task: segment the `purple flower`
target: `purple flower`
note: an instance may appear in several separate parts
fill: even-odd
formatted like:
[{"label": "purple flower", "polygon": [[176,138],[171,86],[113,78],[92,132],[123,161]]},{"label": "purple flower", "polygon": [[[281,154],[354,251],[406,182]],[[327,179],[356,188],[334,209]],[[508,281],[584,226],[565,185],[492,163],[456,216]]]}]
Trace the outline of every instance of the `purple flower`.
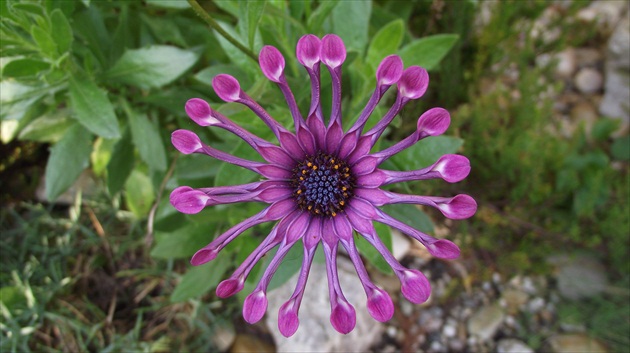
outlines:
[{"label": "purple flower", "polygon": [[[386,56],[376,71],[376,89],[355,124],[344,133],[341,123],[341,68],[346,56],[345,46],[338,36],[330,34],[320,39],[313,35],[306,35],[299,40],[296,51],[297,59],[305,68],[311,80],[311,105],[305,120],[302,116],[284,75],[285,59],[275,47],[266,46],[260,51],[259,61],[263,74],[278,85],[285,98],[294,120],[295,132],[288,131],[242,90],[237,80],[231,76],[222,74],[213,78],[213,87],[220,99],[245,105],[264,121],[280,143],[276,145],[249,132],[214,110],[203,100],[194,98],[186,102],[186,112],[198,125],[222,128],[240,137],[263,157],[266,163],[247,160],[223,152],[203,143],[195,133],[187,130],[178,130],[172,133],[172,143],[182,154],[201,153],[261,174],[262,181],[241,185],[195,189],[185,186],[175,188],[170,197],[171,204],[180,212],[194,214],[208,206],[241,202],[263,202],[269,204],[265,209],[231,228],[193,255],[191,263],[197,266],[213,260],[226,245],[247,229],[264,222],[276,222],[270,233],[229,278],[219,284],[216,290],[218,297],[228,297],[243,289],[245,280],[257,262],[274,247],[279,247],[257,286],[244,302],[243,315],[246,321],[254,324],[263,317],[267,308],[266,290],[283,257],[301,239],[304,255],[295,292],[280,309],[278,326],[281,333],[288,337],[295,333],[299,324],[298,314],[310,268],[317,246],[321,244],[325,254],[331,310],[330,322],[335,329],[344,334],[353,330],[356,318],[354,307],[344,297],[337,274],[336,260],[339,244],[349,254],[366,293],[368,311],[374,319],[382,322],[392,319],[394,308],[390,295],[372,282],[357,250],[353,237],[354,232],[360,234],[380,252],[401,282],[401,292],[411,303],[425,302],[430,294],[430,283],[421,272],[403,267],[394,257],[377,235],[372,221],[393,227],[421,242],[433,256],[448,259],[458,258],[460,250],[452,241],[434,238],[397,220],[378,208],[382,205],[400,203],[420,204],[436,208],[448,218],[457,219],[468,218],[475,213],[477,205],[470,196],[440,197],[398,194],[379,187],[399,182],[440,178],[450,183],[461,181],[469,174],[470,164],[468,158],[458,155],[444,155],[432,165],[420,170],[395,171],[378,168],[384,161],[422,139],[444,133],[450,122],[449,112],[441,108],[430,109],[419,117],[416,130],[409,137],[379,152],[370,151],[387,126],[408,101],[421,97],[426,91],[429,79],[425,69],[414,65],[404,69],[402,61],[397,55]],[[392,107],[372,129],[364,131],[365,124],[386,91],[396,84],[397,96]],[[325,120],[320,101],[320,63],[327,67],[332,79],[332,107],[329,118]]]}]

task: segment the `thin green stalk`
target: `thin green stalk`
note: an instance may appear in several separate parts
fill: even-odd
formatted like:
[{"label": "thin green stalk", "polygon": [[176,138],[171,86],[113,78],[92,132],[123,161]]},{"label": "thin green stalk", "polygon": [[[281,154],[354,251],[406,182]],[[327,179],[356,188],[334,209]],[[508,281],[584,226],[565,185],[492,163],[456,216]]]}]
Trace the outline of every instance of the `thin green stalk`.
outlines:
[{"label": "thin green stalk", "polygon": [[243,45],[236,39],[229,34],[202,8],[196,0],[188,0],[188,2],[191,6],[197,15],[199,15],[210,27],[216,31],[227,40],[236,47],[255,61],[258,61],[258,57],[249,49]]}]

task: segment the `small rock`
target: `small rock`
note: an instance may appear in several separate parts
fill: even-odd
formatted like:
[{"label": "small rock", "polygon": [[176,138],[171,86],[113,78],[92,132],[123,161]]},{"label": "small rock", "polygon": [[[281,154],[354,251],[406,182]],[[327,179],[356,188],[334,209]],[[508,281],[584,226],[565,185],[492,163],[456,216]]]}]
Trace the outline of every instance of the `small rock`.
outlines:
[{"label": "small rock", "polygon": [[228,350],[228,349],[233,343],[235,341],[236,335],[234,331],[231,327],[219,327],[214,331],[214,335],[212,340],[216,347],[219,351],[224,352]]},{"label": "small rock", "polygon": [[471,336],[475,336],[481,341],[486,341],[493,337],[496,332],[503,321],[505,315],[502,309],[497,305],[489,305],[479,310],[470,317],[468,321],[468,330]]},{"label": "small rock", "polygon": [[254,336],[246,334],[240,334],[235,337],[234,342],[230,350],[231,353],[271,353],[275,352],[275,348],[268,343],[261,340]]},{"label": "small rock", "polygon": [[505,303],[508,313],[514,314],[518,313],[523,305],[527,302],[529,295],[519,290],[508,289],[503,292],[502,298]]},{"label": "small rock", "polygon": [[556,55],[557,63],[555,72],[559,77],[564,78],[570,78],[575,72],[577,68],[577,59],[575,49],[569,48],[561,52]]},{"label": "small rock", "polygon": [[559,292],[563,297],[574,300],[585,298],[592,297],[600,293],[606,288],[607,284],[606,271],[603,265],[591,257],[583,255],[571,257],[562,255],[550,259],[550,262],[558,265],[557,282]]},{"label": "small rock", "polygon": [[603,83],[603,78],[600,72],[595,69],[589,68],[583,68],[579,70],[574,79],[574,83],[579,91],[585,94],[592,94],[602,89]]},{"label": "small rock", "polygon": [[530,313],[535,313],[539,311],[545,307],[545,301],[542,297],[537,297],[528,302],[527,308]]},{"label": "small rock", "polygon": [[553,353],[575,353],[586,352],[590,353],[595,352],[607,352],[606,348],[598,341],[583,334],[579,333],[580,334],[564,334],[551,337],[548,342],[548,343]]},{"label": "small rock", "polygon": [[401,260],[409,251],[411,247],[411,243],[408,237],[404,236],[401,232],[397,231],[391,231],[392,239],[392,253],[396,259]]},{"label": "small rock", "polygon": [[584,124],[586,135],[589,136],[593,126],[599,117],[595,107],[586,101],[581,101],[574,106],[571,110],[571,117],[573,121],[579,124]]},{"label": "small rock", "polygon": [[497,353],[534,353],[533,349],[523,342],[517,339],[507,338],[509,339],[504,339],[500,340],[497,344]]},{"label": "small rock", "polygon": [[442,330],[442,335],[449,338],[455,337],[457,333],[457,326],[453,319],[449,319],[443,327]]},{"label": "small rock", "polygon": [[627,16],[617,27],[609,40],[608,45],[607,59],[605,65],[606,78],[605,89],[605,94],[599,108],[602,115],[609,117],[622,119],[625,124],[630,123],[630,104],[628,98],[630,94],[630,20]]}]

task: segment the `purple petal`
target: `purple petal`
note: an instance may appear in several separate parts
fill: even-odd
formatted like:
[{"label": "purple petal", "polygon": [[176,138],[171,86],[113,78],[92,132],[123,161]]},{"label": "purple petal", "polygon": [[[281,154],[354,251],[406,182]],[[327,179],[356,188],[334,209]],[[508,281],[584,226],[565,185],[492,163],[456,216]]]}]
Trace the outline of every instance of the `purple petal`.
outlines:
[{"label": "purple petal", "polygon": [[286,180],[290,179],[293,175],[291,171],[272,165],[264,165],[256,168],[257,172],[269,179],[278,180]]},{"label": "purple petal", "polygon": [[286,241],[289,243],[293,243],[302,238],[304,234],[307,230],[309,226],[311,219],[311,215],[307,212],[302,212],[292,223],[288,228],[286,232]]},{"label": "purple petal", "polygon": [[191,265],[196,266],[202,265],[215,259],[219,252],[219,250],[218,249],[208,248],[203,248],[199,250],[193,255],[193,256],[190,261]]},{"label": "purple petal", "polygon": [[[304,152],[300,146],[296,137],[292,134],[288,132],[280,132],[279,140],[282,147],[288,154],[298,160],[304,159]],[[300,129],[301,131],[305,131],[304,129]]]},{"label": "purple petal", "polygon": [[283,149],[274,145],[270,145],[266,146],[259,146],[258,151],[263,158],[269,162],[286,168],[292,168],[295,162]]},{"label": "purple petal", "polygon": [[356,313],[354,307],[346,301],[339,301],[334,307],[330,317],[330,321],[333,327],[339,332],[343,334],[347,334],[353,330],[356,324]]},{"label": "purple petal", "polygon": [[432,170],[438,172],[444,180],[450,183],[458,182],[466,178],[469,174],[471,169],[470,162],[466,157],[454,154],[449,154],[441,157],[433,166]]},{"label": "purple petal", "polygon": [[376,72],[376,76],[378,85],[390,86],[398,82],[402,75],[403,71],[403,63],[400,57],[396,55],[390,55],[383,59],[379,65]]},{"label": "purple petal", "polygon": [[320,51],[321,60],[325,65],[333,69],[338,67],[342,65],[346,58],[346,49],[344,44],[341,38],[336,35],[332,34],[327,34],[322,38],[321,45],[321,53]]},{"label": "purple petal", "polygon": [[359,135],[351,132],[344,135],[339,145],[338,158],[344,159],[353,152],[355,148],[358,141]]},{"label": "purple petal", "polygon": [[199,125],[202,126],[209,126],[219,124],[220,122],[217,118],[213,117],[213,112],[208,103],[200,98],[194,98],[187,101],[185,106],[185,110],[189,117]]},{"label": "purple petal", "polygon": [[[309,154],[315,154],[315,141],[314,137],[308,129],[300,127],[297,132],[297,136],[306,153]],[[304,157],[303,153],[298,155]]]},{"label": "purple petal", "polygon": [[193,132],[188,130],[180,129],[173,132],[171,136],[171,141],[175,148],[180,152],[184,154],[191,154],[203,148],[203,146],[198,136]]},{"label": "purple petal", "polygon": [[368,201],[375,206],[381,206],[390,203],[391,198],[387,193],[380,189],[372,188],[358,188],[354,190],[355,195],[360,197]]},{"label": "purple petal", "polygon": [[307,34],[300,38],[297,44],[296,51],[296,56],[298,60],[303,66],[313,69],[313,66],[320,61],[320,53],[321,43],[320,39],[316,36],[311,34]]},{"label": "purple petal", "polygon": [[339,123],[340,122],[335,121],[326,132],[326,148],[329,153],[335,153],[338,147],[343,134],[343,131]]},{"label": "purple petal", "polygon": [[401,277],[401,293],[411,302],[417,304],[424,303],[429,298],[431,291],[431,287],[429,282],[425,276],[420,272],[416,270],[404,270],[403,275]]},{"label": "purple petal", "polygon": [[426,70],[418,66],[412,66],[404,70],[402,76],[398,82],[398,90],[402,96],[408,99],[416,99],[421,97],[427,90],[429,81],[429,77]]},{"label": "purple petal", "polygon": [[244,278],[231,278],[220,282],[216,289],[216,293],[218,297],[222,298],[226,298],[231,296],[241,291],[244,287]]},{"label": "purple petal", "polygon": [[379,163],[379,161],[377,158],[370,156],[365,156],[352,166],[352,170],[355,176],[359,176],[371,173],[375,170]]},{"label": "purple petal", "polygon": [[350,155],[347,161],[348,163],[353,164],[360,159],[369,153],[372,147],[371,139],[370,136],[360,136],[354,150]]},{"label": "purple petal", "polygon": [[349,206],[355,210],[358,214],[367,219],[370,220],[377,216],[375,211],[375,207],[370,203],[360,198],[354,198],[349,201]]},{"label": "purple petal", "polygon": [[265,76],[270,80],[279,84],[285,67],[285,60],[281,53],[275,47],[267,45],[262,48],[259,54],[259,63],[262,71]]},{"label": "purple petal", "polygon": [[289,300],[281,306],[279,310],[278,321],[278,328],[282,335],[286,337],[292,336],[297,330],[299,326],[299,320],[296,306],[293,300]]},{"label": "purple petal", "polygon": [[339,214],[333,218],[332,222],[333,220],[334,231],[338,239],[342,239],[344,240],[351,239],[353,235],[353,231],[351,226],[347,218],[344,214]]},{"label": "purple petal", "polygon": [[445,202],[437,203],[437,206],[442,213],[447,217],[451,219],[465,219],[470,217],[474,215],[477,209],[477,204],[471,196],[463,194],[461,194],[449,199]]},{"label": "purple petal", "polygon": [[458,246],[452,242],[448,240],[444,239],[439,239],[434,242],[429,244],[425,244],[428,251],[434,256],[439,258],[448,259],[454,259],[458,258],[460,254],[460,250]]},{"label": "purple petal", "polygon": [[314,114],[307,118],[307,125],[313,136],[315,140],[317,148],[322,149],[325,147],[326,128],[322,120]]},{"label": "purple petal", "polygon": [[219,74],[212,79],[212,85],[217,95],[223,100],[227,102],[232,102],[236,101],[240,99],[241,91],[240,85],[237,80],[233,77],[227,74]]},{"label": "purple petal", "polygon": [[186,214],[195,214],[200,212],[205,207],[207,202],[210,198],[204,192],[184,186],[176,188],[170,195],[170,203],[179,211]]},{"label": "purple petal", "polygon": [[388,293],[383,290],[379,288],[374,288],[368,297],[367,307],[369,312],[372,317],[378,321],[383,322],[390,320],[393,316],[394,310],[394,306],[391,298]]},{"label": "purple petal", "polygon": [[443,134],[448,128],[450,124],[450,117],[449,112],[442,108],[433,108],[422,114],[418,120],[417,125],[417,131],[420,132],[422,138],[423,133],[432,136],[437,136]]},{"label": "purple petal", "polygon": [[285,201],[280,201],[270,206],[267,210],[265,214],[265,218],[269,220],[274,220],[282,218],[288,214],[292,211],[296,209],[295,201],[291,200],[283,200]]},{"label": "purple petal", "polygon": [[292,196],[292,190],[289,188],[278,187],[274,188],[270,188],[263,191],[258,195],[259,199],[265,202],[270,203],[276,202],[290,197]]},{"label": "purple petal", "polygon": [[311,220],[309,228],[303,238],[304,247],[307,249],[311,249],[317,246],[320,240],[321,236],[322,227],[322,223],[320,218],[315,218]]},{"label": "purple petal", "polygon": [[247,296],[244,302],[243,307],[243,317],[248,323],[253,324],[259,321],[264,315],[266,311],[268,303],[265,293],[261,290],[254,292]]},{"label": "purple petal", "polygon": [[371,188],[378,187],[384,184],[387,180],[387,176],[381,169],[377,169],[369,174],[358,176],[356,180],[357,185],[363,187],[367,188]]}]

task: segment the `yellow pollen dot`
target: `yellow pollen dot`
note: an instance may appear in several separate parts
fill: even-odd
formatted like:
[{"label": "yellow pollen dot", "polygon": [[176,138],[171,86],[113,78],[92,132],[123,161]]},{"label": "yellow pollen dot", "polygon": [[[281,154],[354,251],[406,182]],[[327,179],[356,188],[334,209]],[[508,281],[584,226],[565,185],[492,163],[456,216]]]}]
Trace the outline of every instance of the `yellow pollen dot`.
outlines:
[{"label": "yellow pollen dot", "polygon": [[342,187],[342,191],[346,191],[348,189],[345,187],[346,186]]},{"label": "yellow pollen dot", "polygon": [[346,204],[345,203],[343,200],[338,203],[342,206]]},{"label": "yellow pollen dot", "polygon": [[306,208],[310,211],[312,208],[312,206],[310,205]]},{"label": "yellow pollen dot", "polygon": [[337,215],[334,211],[331,213],[334,218],[336,215]]},{"label": "yellow pollen dot", "polygon": [[302,190],[297,190],[297,192],[296,192],[298,195],[301,194]]},{"label": "yellow pollen dot", "polygon": [[306,170],[302,170],[302,173],[303,175],[306,174]]},{"label": "yellow pollen dot", "polygon": [[335,166],[334,164],[334,169],[337,170],[339,169],[339,165],[337,163]]},{"label": "yellow pollen dot", "polygon": [[335,163],[335,159],[334,158],[330,160],[330,163],[333,164]]},{"label": "yellow pollen dot", "polygon": [[302,181],[304,180],[304,177],[301,177],[299,178],[301,182]]},{"label": "yellow pollen dot", "polygon": [[317,166],[313,165],[312,168],[313,170],[317,170]]},{"label": "yellow pollen dot", "polygon": [[312,167],[310,166],[314,165],[310,162],[308,162],[307,165],[308,167]]}]

